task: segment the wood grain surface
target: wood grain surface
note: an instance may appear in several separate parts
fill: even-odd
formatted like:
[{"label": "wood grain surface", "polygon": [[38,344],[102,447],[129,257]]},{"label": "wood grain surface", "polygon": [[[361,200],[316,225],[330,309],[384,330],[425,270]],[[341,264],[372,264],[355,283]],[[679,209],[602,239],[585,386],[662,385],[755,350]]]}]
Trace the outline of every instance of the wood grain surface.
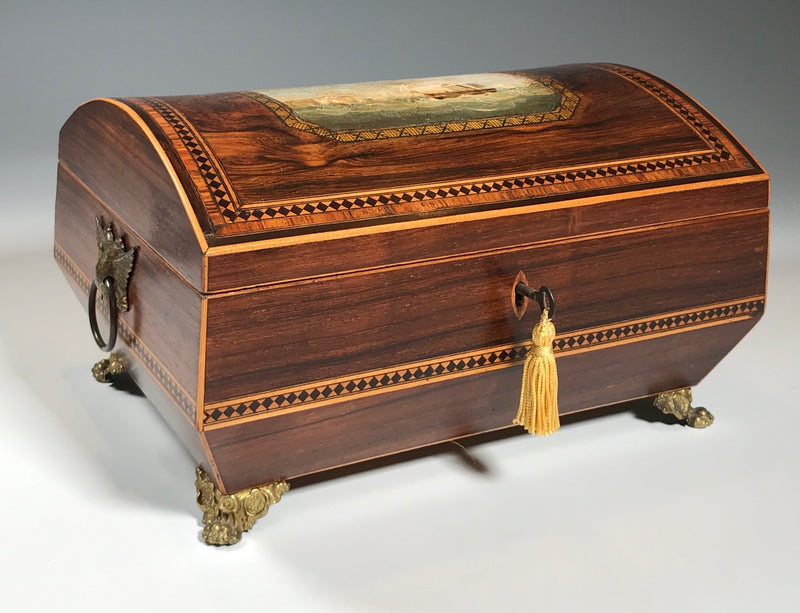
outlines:
[{"label": "wood grain surface", "polygon": [[[206,431],[205,435],[214,455],[224,487],[231,492],[258,483],[302,475],[489,430],[510,427],[517,408],[521,370],[519,366],[449,381],[321,407],[313,410],[284,413],[267,419]],[[560,412],[567,413],[649,395],[660,391],[698,383],[755,323],[756,318],[744,321],[625,345],[606,350],[579,354],[558,359]],[[531,437],[531,445],[543,443]]]},{"label": "wood grain surface", "polygon": [[245,243],[259,237],[296,235],[464,212],[520,206],[535,199],[550,201],[668,184],[691,182],[703,178],[743,176],[762,172],[754,161],[718,123],[687,97],[656,78],[636,70],[610,65],[573,65],[519,72],[557,81],[580,99],[573,114],[564,121],[421,136],[344,142],[291,127],[271,109],[255,100],[248,92],[156,98],[135,98],[122,101],[147,122],[179,167],[185,169],[186,190],[196,210],[205,209],[204,223],[211,223],[210,244]]},{"label": "wood grain surface", "polygon": [[768,213],[764,210],[565,240],[474,256],[395,267],[366,274],[353,274],[209,297],[205,399],[209,403],[352,372],[526,340],[535,321],[535,313],[518,322],[511,307],[510,291],[518,271],[523,270],[533,285],[549,285],[560,305],[555,321],[560,332],[764,294]]},{"label": "wood grain surface", "polygon": [[56,256],[83,304],[97,256],[93,217],[101,216],[138,249],[130,286],[131,310],[120,315],[121,337],[131,373],[187,447],[227,491],[303,475],[507,426],[516,408],[522,357],[537,313],[533,307],[519,320],[512,309],[513,281],[521,270],[535,287],[546,283],[556,295],[561,412],[566,414],[698,383],[761,317],[766,286],[769,179],[761,167],[713,117],[669,84],[635,69],[609,65],[575,65],[527,71],[577,102],[563,117],[541,123],[346,142],[301,129],[252,92],[157,98],[101,99],[78,108],[61,131],[56,213]]},{"label": "wood grain surface", "polygon": [[189,215],[186,210],[189,203],[180,185],[176,184],[161,155],[165,155],[163,149],[143,131],[144,124],[112,101],[96,100],[79,107],[62,127],[59,142],[59,162],[119,219],[123,220],[173,268],[194,287],[199,288],[202,282],[203,252],[206,246],[199,225],[204,219],[203,215]]},{"label": "wood grain surface", "polygon": [[[119,314],[122,340],[134,344],[133,351],[144,368],[172,399],[177,410],[192,424],[196,413],[198,396],[198,375],[201,350],[201,296],[172,269],[128,226],[117,219],[109,209],[83,188],[73,175],[61,166],[58,176],[55,237],[57,258],[79,291],[79,299],[86,310],[88,285],[94,277],[98,250],[95,235],[95,217],[101,217],[105,223],[111,223],[116,235],[124,237],[125,245],[136,250],[133,271],[130,278],[128,292],[130,309]],[[80,325],[85,326],[87,338],[92,338],[86,318],[79,318]],[[100,314],[101,325],[107,330],[107,317]]]},{"label": "wood grain surface", "polygon": [[209,293],[228,292],[236,289],[336,275],[342,273],[369,271],[401,264],[531,245],[545,241],[699,218],[767,207],[770,183],[764,174],[741,179],[677,185],[542,205],[534,205],[486,214],[466,214],[449,217],[439,217],[389,225],[251,243],[247,245],[212,247],[208,251],[206,289]]}]

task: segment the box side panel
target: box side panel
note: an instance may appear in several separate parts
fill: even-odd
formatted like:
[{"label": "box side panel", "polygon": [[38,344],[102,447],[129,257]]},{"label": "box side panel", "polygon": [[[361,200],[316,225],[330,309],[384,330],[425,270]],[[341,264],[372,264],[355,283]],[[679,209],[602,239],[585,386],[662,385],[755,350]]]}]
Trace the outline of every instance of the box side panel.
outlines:
[{"label": "box side panel", "polygon": [[[126,371],[156,409],[195,461],[206,469],[209,474],[217,475],[216,467],[211,460],[211,454],[196,427],[187,417],[184,411],[177,408],[177,401],[173,391],[167,391],[170,387],[162,374],[155,370],[153,362],[142,359],[142,344],[133,348],[119,341],[113,352],[120,356],[124,362]],[[85,302],[87,295],[87,281],[82,274],[76,274],[77,267],[57,246],[56,258],[71,288],[81,302]],[[133,336],[121,325],[120,335],[127,341]],[[103,327],[107,324],[107,318],[100,313],[99,320]],[[86,376],[90,377],[90,364],[86,364]],[[91,337],[87,329],[87,338]]]},{"label": "box side panel", "polygon": [[[517,366],[438,382],[422,381],[395,391],[304,409],[281,411],[268,418],[209,429],[205,433],[225,489],[234,491],[262,483],[298,476],[477,433],[508,427],[516,412],[522,368]],[[758,311],[752,315],[713,325],[698,325],[677,334],[664,330],[640,342],[609,344],[598,349],[563,351],[558,360],[560,413],[568,413],[654,394],[658,392],[697,384],[748,331],[758,319]]]},{"label": "box side panel", "polygon": [[107,207],[114,216],[136,230],[141,239],[147,243],[195,288],[203,289],[202,255],[207,245],[202,231],[181,184],[163,149],[142,120],[123,103],[111,100],[95,100],[78,108],[65,124],[60,133],[59,148],[59,162]]},{"label": "box side panel", "polygon": [[[589,235],[461,257],[412,264],[368,273],[356,273],[208,298],[206,418],[215,410],[230,411],[230,407],[280,396],[277,390],[292,390],[313,382],[407,364],[431,364],[443,357],[503,348],[528,341],[536,315],[531,308],[521,321],[513,314],[511,302],[512,287],[517,273],[523,270],[532,285],[549,285],[558,300],[557,329],[567,333],[684,310],[764,296],[769,211],[761,210]],[[268,410],[270,406],[245,410],[246,414]]]},{"label": "box side panel", "polygon": [[[127,247],[135,249],[135,258],[128,289],[130,309],[119,314],[120,339],[117,345],[128,345],[128,353],[136,364],[137,383],[145,389],[156,384],[171,401],[171,411],[179,413],[182,419],[194,428],[198,393],[198,372],[200,364],[201,320],[201,296],[164,263],[132,229],[114,216],[113,212],[83,188],[67,170],[60,166],[58,177],[55,234],[55,256],[66,275],[72,282],[85,311],[89,286],[94,277],[98,251],[95,235],[95,217],[102,216],[106,223],[111,223],[117,236],[122,236]],[[78,325],[85,325],[87,342],[93,342],[85,316]],[[100,326],[107,331],[108,321],[106,314],[99,314]],[[145,375],[152,381],[144,382]]]},{"label": "box side panel", "polygon": [[209,475],[213,475],[218,479],[218,473],[210,452],[202,435],[197,429],[196,424],[187,419],[183,411],[176,410],[176,401],[173,393],[163,381],[154,376],[151,365],[140,358],[138,349],[127,346],[122,346],[114,351],[121,355],[126,364],[126,371],[156,409],[196,463],[204,468]]}]

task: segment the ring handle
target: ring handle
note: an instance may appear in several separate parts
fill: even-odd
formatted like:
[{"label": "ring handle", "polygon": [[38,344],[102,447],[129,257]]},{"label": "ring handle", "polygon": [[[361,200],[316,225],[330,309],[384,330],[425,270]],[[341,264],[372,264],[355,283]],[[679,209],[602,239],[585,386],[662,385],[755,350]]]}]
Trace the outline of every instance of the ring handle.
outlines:
[{"label": "ring handle", "polygon": [[114,280],[112,276],[108,276],[103,279],[103,285],[108,299],[109,309],[110,327],[107,342],[103,337],[98,326],[96,308],[97,284],[93,279],[89,290],[88,305],[89,322],[92,334],[96,343],[101,350],[108,352],[114,348],[117,338],[117,305],[114,290]]}]

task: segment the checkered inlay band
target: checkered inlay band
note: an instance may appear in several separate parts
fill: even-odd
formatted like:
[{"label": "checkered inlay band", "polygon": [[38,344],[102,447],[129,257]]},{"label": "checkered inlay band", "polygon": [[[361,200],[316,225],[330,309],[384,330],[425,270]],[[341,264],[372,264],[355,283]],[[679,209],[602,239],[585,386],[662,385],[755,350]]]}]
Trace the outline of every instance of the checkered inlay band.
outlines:
[{"label": "checkered inlay band", "polygon": [[[474,202],[452,199],[481,194],[549,188],[584,182],[603,181],[611,177],[619,177],[631,181],[635,176],[651,174],[656,180],[666,173],[689,167],[721,165],[722,169],[749,168],[749,161],[734,155],[716,126],[705,118],[701,112],[653,79],[622,67],[602,64],[604,69],[626,78],[645,89],[675,111],[708,145],[709,151],[666,157],[658,157],[636,162],[567,169],[539,174],[528,174],[478,182],[445,184],[428,188],[384,193],[377,192],[344,197],[269,204],[240,205],[234,190],[209,146],[183,115],[172,106],[158,98],[138,99],[155,111],[174,134],[171,138],[182,149],[189,168],[196,167],[195,183],[209,206],[218,213],[219,219],[213,222],[217,227],[240,223],[255,223],[254,228],[269,220],[311,216],[320,223],[336,221],[343,212],[373,209],[376,216],[389,216],[399,214],[393,207],[434,200],[441,208],[467,206]],[[571,116],[579,102],[576,95],[574,100],[566,98],[566,108]],[[286,120],[291,110],[281,110],[276,107],[273,111]],[[251,98],[261,96],[252,92],[239,92]],[[355,139],[379,138],[371,133]],[[488,124],[479,129],[498,127]],[[403,133],[394,136],[415,136]],[[248,232],[246,227],[239,232]],[[557,82],[549,80],[551,86]]]},{"label": "checkered inlay band", "polygon": [[[461,373],[514,366],[524,359],[528,351],[527,344],[517,344],[446,358],[440,358],[428,363],[394,367],[381,372],[375,372],[281,390],[261,396],[207,406],[204,411],[204,424],[210,425],[283,409],[335,399],[344,399],[370,391],[389,389],[424,380],[448,379]],[[586,349],[593,349],[634,337],[638,340],[673,330],[684,330],[711,322],[758,315],[763,311],[764,299],[754,299],[625,323],[609,327],[604,327],[558,335],[554,343],[554,351],[558,357]]]}]

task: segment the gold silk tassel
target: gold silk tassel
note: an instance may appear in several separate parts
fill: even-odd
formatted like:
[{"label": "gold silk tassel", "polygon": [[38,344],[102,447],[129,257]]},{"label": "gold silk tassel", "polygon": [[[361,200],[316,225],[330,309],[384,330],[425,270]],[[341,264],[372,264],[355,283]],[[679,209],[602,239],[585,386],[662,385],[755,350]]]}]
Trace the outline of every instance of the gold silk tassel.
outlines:
[{"label": "gold silk tassel", "polygon": [[534,327],[532,333],[532,344],[524,362],[519,408],[513,424],[522,425],[531,435],[549,435],[558,430],[560,424],[557,405],[558,383],[553,343],[555,336],[555,328],[549,316],[548,310],[544,309],[539,321]]}]

